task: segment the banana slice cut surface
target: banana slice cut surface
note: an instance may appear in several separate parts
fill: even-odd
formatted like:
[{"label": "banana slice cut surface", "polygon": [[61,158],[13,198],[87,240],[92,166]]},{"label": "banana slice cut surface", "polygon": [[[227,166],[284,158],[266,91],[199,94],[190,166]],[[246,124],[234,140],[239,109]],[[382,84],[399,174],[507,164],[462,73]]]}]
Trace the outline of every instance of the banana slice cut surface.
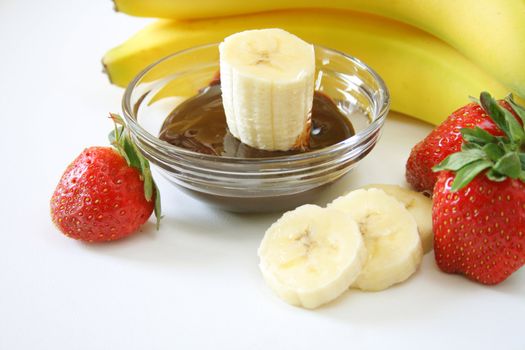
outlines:
[{"label": "banana slice cut surface", "polygon": [[421,193],[397,185],[389,184],[371,184],[364,187],[365,189],[370,188],[377,188],[394,197],[401,202],[414,218],[415,219],[422,244],[424,253],[430,252],[433,248],[433,238],[434,238],[432,226],[432,200]]},{"label": "banana slice cut surface", "polygon": [[422,259],[423,251],[415,220],[402,203],[378,189],[360,189],[338,198],[328,205],[328,209],[335,209],[345,212],[357,222],[363,237],[369,255],[368,260],[353,286],[363,290],[377,291],[385,289],[410,277],[417,269]]},{"label": "banana slice cut surface", "polygon": [[314,88],[315,58],[314,46],[281,29],[260,29],[240,32],[227,37],[219,46],[222,99],[229,131],[242,142],[255,148],[266,150],[287,150],[303,147],[307,143],[310,130],[310,115],[312,107]]},{"label": "banana slice cut surface", "polygon": [[367,258],[367,253],[362,236],[356,222],[349,216],[337,210],[324,209],[314,205],[305,205],[286,213],[267,230],[259,248],[260,268],[264,278],[270,287],[284,300],[293,305],[309,308],[315,308],[334,299],[348,289],[358,276]]}]

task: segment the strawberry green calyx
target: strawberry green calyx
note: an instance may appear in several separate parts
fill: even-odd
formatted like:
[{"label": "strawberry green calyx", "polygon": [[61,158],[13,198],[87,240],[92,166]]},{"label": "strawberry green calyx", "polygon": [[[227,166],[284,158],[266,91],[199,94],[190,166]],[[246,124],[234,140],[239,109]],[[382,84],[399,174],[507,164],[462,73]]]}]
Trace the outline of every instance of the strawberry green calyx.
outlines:
[{"label": "strawberry green calyx", "polygon": [[152,176],[149,162],[140,152],[135,144],[132,140],[123,120],[119,115],[110,112],[110,117],[114,123],[114,129],[109,135],[110,142],[123,157],[129,166],[135,168],[140,172],[144,185],[144,194],[147,201],[155,200],[154,212],[157,220],[156,221],[157,229],[159,228],[161,216],[161,209],[160,192]]},{"label": "strawberry green calyx", "polygon": [[495,136],[478,127],[460,129],[464,141],[459,152],[453,153],[431,169],[435,172],[449,170],[455,172],[455,177],[450,191],[454,192],[466,186],[481,172],[486,171],[486,176],[492,181],[500,182],[508,178],[519,179],[525,183],[525,128],[525,108],[516,104],[511,94],[504,99],[512,112],[502,107],[488,92],[481,92],[479,103],[492,121],[504,132],[504,136]]}]

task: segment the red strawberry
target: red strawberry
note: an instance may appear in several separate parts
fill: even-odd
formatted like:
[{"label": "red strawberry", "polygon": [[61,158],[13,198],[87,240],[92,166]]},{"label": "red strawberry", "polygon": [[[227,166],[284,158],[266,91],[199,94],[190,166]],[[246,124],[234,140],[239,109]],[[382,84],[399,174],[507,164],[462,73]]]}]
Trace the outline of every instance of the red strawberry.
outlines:
[{"label": "red strawberry", "polygon": [[446,171],[439,174],[433,194],[433,226],[435,234],[434,242],[435,260],[442,271],[449,273],[460,273],[473,280],[486,284],[496,284],[501,282],[525,263],[525,184],[520,180],[508,178],[502,182],[495,182],[490,180],[484,175],[479,175],[463,189],[454,193],[450,190],[455,174]]},{"label": "red strawberry", "polygon": [[[463,128],[467,128],[477,126],[485,130],[494,135],[503,135],[502,132],[487,115],[481,106],[476,103],[471,103],[453,112],[442,124],[437,127],[424,139],[414,146],[406,163],[406,180],[414,189],[418,191],[431,193],[437,178],[437,173],[432,172],[432,167],[438,164],[449,155],[459,151],[463,140],[460,131]],[[499,101],[503,106],[510,110],[509,105],[504,101]]]},{"label": "red strawberry", "polygon": [[[85,149],[67,168],[61,178],[51,199],[51,216],[54,223],[66,236],[88,242],[98,242],[116,240],[127,236],[134,232],[147,221],[155,207],[159,204],[158,192],[151,178],[151,174],[147,163],[131,144],[128,135],[120,128],[114,133],[116,149],[109,147],[93,147]],[[117,123],[122,121],[116,116],[112,116]],[[159,217],[159,206],[155,213]],[[140,162],[145,163],[141,167]]]},{"label": "red strawberry", "polygon": [[[525,130],[512,114],[504,110],[486,93],[482,93],[480,100],[484,108],[497,125],[504,131],[505,136],[495,137],[479,128],[462,130],[464,141],[461,152],[452,154],[434,169],[441,172],[433,191],[433,212],[434,246],[436,262],[444,272],[462,274],[471,279],[484,284],[496,284],[501,282],[525,264],[525,158],[522,152],[525,142]],[[516,113],[521,119],[525,119],[525,109],[516,105],[509,99]]]}]

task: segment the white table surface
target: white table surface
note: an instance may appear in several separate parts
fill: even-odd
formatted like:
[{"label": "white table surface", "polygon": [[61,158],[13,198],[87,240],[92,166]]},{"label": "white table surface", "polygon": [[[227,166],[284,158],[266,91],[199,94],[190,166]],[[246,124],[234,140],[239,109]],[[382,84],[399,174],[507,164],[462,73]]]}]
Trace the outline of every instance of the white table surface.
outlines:
[{"label": "white table surface", "polygon": [[[525,270],[521,270],[498,287],[485,287],[438,271],[432,252],[426,256],[420,270],[407,282],[383,292],[371,293],[349,291],[336,301],[314,312],[292,307],[278,299],[264,283],[257,267],[256,249],[265,230],[279,215],[238,215],[210,209],[159,179],[165,217],[160,231],[155,231],[152,218],[141,232],[126,240],[105,245],[88,245],[66,238],[54,228],[49,217],[49,198],[65,166],[86,146],[104,144],[111,125],[106,116],[109,111],[120,111],[121,89],[111,86],[101,71],[100,58],[106,50],[123,40],[149,21],[113,13],[110,1],[29,1],[1,0],[0,5],[0,89],[2,166],[0,176],[3,198],[0,202],[2,225],[0,237],[0,349],[318,349],[388,348],[393,349],[525,349],[525,338],[522,333],[525,310]],[[333,187],[318,203],[323,204],[346,190],[371,182],[404,183],[404,162],[412,145],[430,130],[430,126],[402,116],[390,115],[378,146],[357,170]]]}]

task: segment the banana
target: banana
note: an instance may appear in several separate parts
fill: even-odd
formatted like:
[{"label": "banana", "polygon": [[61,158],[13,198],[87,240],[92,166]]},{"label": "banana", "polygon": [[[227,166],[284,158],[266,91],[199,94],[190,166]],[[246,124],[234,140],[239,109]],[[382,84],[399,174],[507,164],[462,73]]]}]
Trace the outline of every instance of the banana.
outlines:
[{"label": "banana", "polygon": [[267,230],[258,250],[260,261],[259,266],[265,280],[278,296],[290,304],[307,308],[315,308],[336,298],[350,287],[359,274],[367,258],[367,252],[360,232],[356,222],[349,216],[337,210],[324,209],[314,205],[304,205],[292,211],[286,213]]},{"label": "banana", "polygon": [[[358,11],[387,17],[419,28],[441,39],[449,44],[525,99],[525,70],[522,65],[525,60],[525,0],[463,0],[459,1],[425,0],[416,1],[410,0],[333,0],[329,1],[319,0],[304,0],[300,2],[293,0],[253,0],[249,1],[225,0],[202,0],[198,2],[181,0],[115,0],[116,9],[129,14],[139,16],[181,19],[227,16],[274,10],[290,9],[295,7],[310,8],[329,8]],[[316,26],[315,20],[311,24]]]},{"label": "banana", "polygon": [[281,29],[272,28],[244,31],[229,36],[219,45],[222,99],[229,131],[243,143],[258,149],[286,151],[295,148],[301,148],[308,143],[310,119],[314,90],[315,55],[313,45],[307,43],[295,36]]},{"label": "banana", "polygon": [[353,286],[362,290],[375,291],[382,290],[407,279],[416,271],[422,259],[423,251],[415,220],[403,205],[393,197],[378,189],[359,189],[338,198],[328,205],[327,208],[345,212],[357,222],[364,237],[365,245],[369,255],[368,260]]},{"label": "banana", "polygon": [[433,247],[432,211],[432,200],[423,194],[397,185],[385,184],[371,184],[363,187],[366,189],[373,188],[382,190],[387,194],[395,198],[402,203],[414,218],[416,222],[424,253],[427,253],[431,251]]},{"label": "banana", "polygon": [[191,21],[158,21],[145,28],[123,44],[107,52],[103,59],[107,74],[112,82],[123,87],[145,66],[171,53],[201,44],[221,41],[228,35],[250,29],[277,27],[294,34],[308,42],[340,50],[361,59],[372,67],[382,76],[390,90],[393,110],[436,124],[440,123],[452,111],[465,104],[469,95],[476,96],[481,91],[488,91],[497,96],[505,96],[510,91],[445,43],[424,32],[397,22],[368,15],[326,10],[295,10],[264,13],[243,16],[207,19]]}]

